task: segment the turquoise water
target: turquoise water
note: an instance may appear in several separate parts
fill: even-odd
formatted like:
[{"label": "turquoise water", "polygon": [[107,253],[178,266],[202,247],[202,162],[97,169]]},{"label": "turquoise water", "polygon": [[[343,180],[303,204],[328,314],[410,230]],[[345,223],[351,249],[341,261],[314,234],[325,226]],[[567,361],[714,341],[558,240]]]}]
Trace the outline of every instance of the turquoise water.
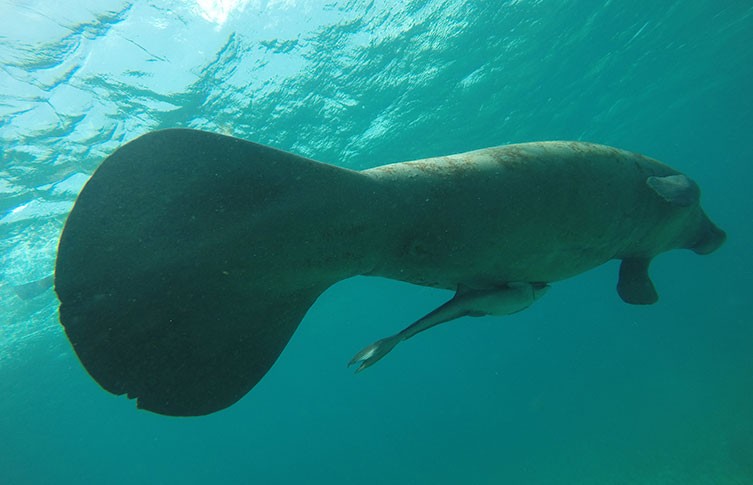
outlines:
[{"label": "turquoise water", "polygon": [[[411,2],[314,0],[129,2],[78,0],[64,3],[0,0],[0,483],[290,483],[753,484],[753,205],[750,200],[753,146],[753,8],[749,1],[415,1]],[[662,298],[650,308],[624,305],[614,291],[617,267],[614,263],[556,285],[533,308],[507,318],[464,319],[416,336],[366,372],[354,376],[345,363],[364,345],[396,331],[450,297],[447,292],[379,279],[357,278],[336,284],[317,301],[277,363],[257,387],[232,408],[204,418],[174,419],[136,410],[132,401],[103,392],[80,365],[57,321],[57,301],[52,290],[23,301],[13,288],[52,274],[58,235],[79,189],[106,155],[123,143],[150,130],[178,126],[227,133],[346,167],[361,168],[515,142],[551,139],[589,140],[645,153],[686,172],[701,184],[705,209],[729,235],[728,243],[709,257],[678,251],[658,257],[651,271]]]}]

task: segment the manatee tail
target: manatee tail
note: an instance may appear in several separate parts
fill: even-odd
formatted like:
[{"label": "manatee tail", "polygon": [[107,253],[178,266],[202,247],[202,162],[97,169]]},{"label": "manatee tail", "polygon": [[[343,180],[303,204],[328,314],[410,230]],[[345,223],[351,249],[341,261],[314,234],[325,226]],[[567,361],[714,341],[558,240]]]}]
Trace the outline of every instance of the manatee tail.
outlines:
[{"label": "manatee tail", "polygon": [[[103,162],[80,194],[61,235],[55,273],[55,289],[60,300],[60,320],[80,360],[97,382],[110,392],[136,398],[138,407],[162,414],[179,416],[206,415],[232,405],[250,390],[273,365],[312,303],[329,285],[358,272],[356,256],[345,256],[336,244],[324,249],[327,228],[319,227],[333,215],[346,214],[361,180],[360,174],[238,139],[194,130],[167,130],[147,134],[121,147]],[[334,217],[333,225],[349,219]]]}]

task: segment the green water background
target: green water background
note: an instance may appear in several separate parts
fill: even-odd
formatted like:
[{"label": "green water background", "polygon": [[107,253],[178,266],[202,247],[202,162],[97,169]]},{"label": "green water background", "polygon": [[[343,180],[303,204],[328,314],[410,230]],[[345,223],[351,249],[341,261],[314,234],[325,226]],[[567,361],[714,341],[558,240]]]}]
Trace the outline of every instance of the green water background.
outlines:
[{"label": "green water background", "polygon": [[[298,483],[753,484],[753,206],[751,192],[753,145],[753,5],[748,1],[405,1],[245,1],[223,19],[197,2],[39,2],[1,0],[0,19],[0,483]],[[658,258],[651,270],[662,299],[653,307],[628,307],[617,298],[615,263],[557,285],[533,308],[509,318],[464,319],[418,336],[357,377],[344,367],[354,352],[373,340],[393,333],[451,296],[445,292],[377,279],[359,278],[337,284],[319,299],[270,373],[246,398],[226,411],[201,419],[171,419],[135,410],[131,401],[104,393],[82,369],[58,324],[54,292],[24,302],[12,287],[51,274],[60,229],[80,187],[108,152],[145,131],[177,125],[228,133],[354,169],[514,142],[551,139],[587,140],[642,152],[673,165],[699,181],[708,213],[730,236],[724,248],[707,258],[679,251]]]}]

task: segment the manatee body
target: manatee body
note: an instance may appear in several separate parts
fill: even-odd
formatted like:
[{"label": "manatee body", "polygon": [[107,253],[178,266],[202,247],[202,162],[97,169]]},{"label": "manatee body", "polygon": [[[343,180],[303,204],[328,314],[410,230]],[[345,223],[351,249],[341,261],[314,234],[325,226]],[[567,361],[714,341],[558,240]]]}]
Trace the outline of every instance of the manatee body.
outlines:
[{"label": "manatee body", "polygon": [[[462,154],[383,166],[364,171],[391,193],[390,215],[383,219],[398,222],[388,225],[392,232],[376,266],[369,274],[452,290],[464,288],[463,296],[505,286],[512,282],[550,283],[579,274],[612,259],[622,260],[617,290],[625,302],[636,304],[652,304],[659,298],[647,273],[652,257],[671,249],[686,248],[706,255],[724,242],[726,236],[710,220],[700,206],[700,190],[692,180],[660,162],[641,155],[606,146],[580,142],[539,142],[484,149]],[[471,302],[462,308],[452,308],[439,318],[434,311],[399,333],[366,347],[351,360],[351,364],[360,363],[359,371],[373,364],[400,342],[425,329],[460,316],[492,314],[474,309]],[[499,295],[509,299],[510,292]]]},{"label": "manatee body", "polygon": [[689,248],[705,254],[724,242],[724,234],[713,225],[700,206],[697,186],[683,175],[682,181],[693,198],[680,200],[680,195],[669,194],[670,200],[647,181],[681,174],[668,166],[643,156],[609,147],[579,142],[540,142],[486,149],[463,154],[384,166],[364,171],[391,192],[393,212],[385,230],[391,230],[390,244],[371,274],[454,290],[458,284],[482,288],[512,281],[551,282],[570,277],[595,267],[611,259],[650,259],[660,253],[677,248]]},{"label": "manatee body", "polygon": [[651,259],[662,252],[683,247],[705,255],[720,246],[726,237],[702,211],[698,186],[686,176],[655,160],[614,148],[579,142],[540,142],[485,149],[458,155],[387,165],[360,172],[335,167],[239,139],[193,130],[167,130],[147,134],[121,147],[103,162],[81,193],[67,221],[60,241],[55,278],[62,324],[85,368],[106,390],[138,399],[138,407],[166,415],[205,415],[233,404],[257,383],[276,360],[312,303],[333,283],[355,275],[373,275],[456,291],[456,296],[399,333],[368,346],[350,361],[362,370],[386,355],[397,343],[435,325],[466,315],[511,314],[526,308],[546,292],[550,283],[582,273],[611,259],[622,259],[617,292],[627,303],[650,304],[658,298],[647,272]]}]

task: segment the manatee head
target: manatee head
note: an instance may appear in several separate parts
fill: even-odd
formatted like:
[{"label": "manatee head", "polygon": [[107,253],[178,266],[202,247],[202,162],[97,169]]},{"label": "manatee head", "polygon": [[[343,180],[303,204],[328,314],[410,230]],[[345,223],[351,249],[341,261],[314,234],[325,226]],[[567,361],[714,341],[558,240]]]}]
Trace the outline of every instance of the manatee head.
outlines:
[{"label": "manatee head", "polygon": [[705,255],[714,251],[720,247],[726,240],[726,233],[715,225],[708,217],[703,210],[699,208],[700,213],[698,228],[693,239],[688,248],[699,254]]},{"label": "manatee head", "polygon": [[646,181],[647,185],[671,207],[671,212],[678,216],[676,220],[681,221],[682,228],[679,232],[679,247],[690,249],[699,254],[709,254],[721,246],[726,241],[726,233],[717,227],[710,219],[700,205],[700,189],[696,183],[685,175],[680,174],[661,177],[649,177]]}]

